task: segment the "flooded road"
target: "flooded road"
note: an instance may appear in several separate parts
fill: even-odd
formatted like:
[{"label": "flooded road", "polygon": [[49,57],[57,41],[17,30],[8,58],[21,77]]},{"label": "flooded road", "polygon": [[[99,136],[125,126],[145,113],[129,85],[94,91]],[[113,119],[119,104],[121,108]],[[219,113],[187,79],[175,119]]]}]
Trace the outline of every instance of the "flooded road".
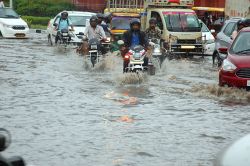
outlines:
[{"label": "flooded road", "polygon": [[34,34],[33,39],[23,40],[12,40],[0,39],[0,126],[9,130],[12,134],[12,144],[4,154],[8,156],[15,155],[20,155],[24,157],[28,164],[35,166],[75,166],[79,165],[96,166],[210,166],[218,152],[234,140],[249,133],[250,117],[250,93],[242,90],[217,87],[217,69],[212,67],[211,58],[188,60],[180,60],[166,61],[162,69],[153,76],[146,76],[142,75],[140,79],[130,74],[122,75],[121,60],[115,56],[111,56],[101,65],[94,70],[88,67],[82,57],[78,56],[73,49],[63,50],[47,45],[46,34]]}]

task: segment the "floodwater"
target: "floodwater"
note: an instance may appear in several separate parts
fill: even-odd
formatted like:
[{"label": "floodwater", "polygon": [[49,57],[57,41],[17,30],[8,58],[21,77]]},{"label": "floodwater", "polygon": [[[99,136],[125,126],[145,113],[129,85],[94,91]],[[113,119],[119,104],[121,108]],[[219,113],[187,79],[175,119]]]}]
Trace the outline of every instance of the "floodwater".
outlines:
[{"label": "floodwater", "polygon": [[48,46],[45,33],[39,34],[34,33],[32,38],[27,40],[14,40],[0,39],[0,126],[9,130],[12,134],[12,144],[3,154],[7,156],[21,155],[30,166],[75,166],[79,165],[92,166],[202,166],[210,166],[219,151],[236,139],[249,133],[250,117],[250,93],[243,90],[217,87],[218,71],[212,66],[210,57],[201,58],[166,61],[161,70],[157,70],[155,76],[122,74],[122,60],[114,55],[110,55],[106,60],[94,69],[88,66],[84,58],[76,54],[74,48],[61,48]]}]

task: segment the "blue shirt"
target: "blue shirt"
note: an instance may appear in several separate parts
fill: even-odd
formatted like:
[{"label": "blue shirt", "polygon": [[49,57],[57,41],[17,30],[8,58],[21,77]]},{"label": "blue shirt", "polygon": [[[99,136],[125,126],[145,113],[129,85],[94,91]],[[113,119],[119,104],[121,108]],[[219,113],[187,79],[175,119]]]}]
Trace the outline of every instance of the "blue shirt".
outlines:
[{"label": "blue shirt", "polygon": [[69,26],[72,25],[71,21],[68,19],[62,20],[64,19],[59,19],[58,24],[57,22],[58,26],[58,30],[67,29],[68,29]]},{"label": "blue shirt", "polygon": [[135,46],[140,44],[139,35],[138,33],[132,33],[132,37],[131,41],[132,39],[131,43],[131,47]]}]

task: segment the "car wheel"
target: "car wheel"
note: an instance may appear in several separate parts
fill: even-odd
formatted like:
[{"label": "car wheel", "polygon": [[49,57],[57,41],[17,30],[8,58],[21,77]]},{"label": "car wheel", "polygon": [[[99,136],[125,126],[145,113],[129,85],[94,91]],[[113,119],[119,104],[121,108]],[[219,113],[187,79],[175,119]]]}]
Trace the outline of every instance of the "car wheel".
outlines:
[{"label": "car wheel", "polygon": [[53,43],[50,35],[48,35],[48,41],[49,45],[53,46]]}]

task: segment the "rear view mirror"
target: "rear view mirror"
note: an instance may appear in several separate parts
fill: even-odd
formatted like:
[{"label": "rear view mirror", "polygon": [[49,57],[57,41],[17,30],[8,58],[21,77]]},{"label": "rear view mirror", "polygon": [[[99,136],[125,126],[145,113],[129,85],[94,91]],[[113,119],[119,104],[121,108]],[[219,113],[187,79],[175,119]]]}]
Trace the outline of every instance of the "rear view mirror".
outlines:
[{"label": "rear view mirror", "polygon": [[219,53],[226,54],[227,54],[228,48],[224,47],[218,49],[219,51]]},{"label": "rear view mirror", "polygon": [[55,26],[59,25],[57,23],[53,23],[53,26],[57,27]]}]

